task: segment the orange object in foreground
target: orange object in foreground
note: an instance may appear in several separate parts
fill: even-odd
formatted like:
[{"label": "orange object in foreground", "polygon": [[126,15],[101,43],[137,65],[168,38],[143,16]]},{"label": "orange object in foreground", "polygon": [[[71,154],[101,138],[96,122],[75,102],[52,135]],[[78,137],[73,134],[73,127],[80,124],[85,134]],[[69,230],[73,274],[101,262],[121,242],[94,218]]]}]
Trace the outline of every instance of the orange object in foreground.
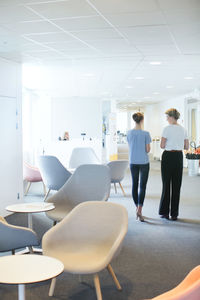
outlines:
[{"label": "orange object in foreground", "polygon": [[158,296],[151,299],[152,300],[199,300],[200,298],[200,265],[198,265],[198,266],[191,270],[189,274],[184,278],[182,282],[173,289]]}]

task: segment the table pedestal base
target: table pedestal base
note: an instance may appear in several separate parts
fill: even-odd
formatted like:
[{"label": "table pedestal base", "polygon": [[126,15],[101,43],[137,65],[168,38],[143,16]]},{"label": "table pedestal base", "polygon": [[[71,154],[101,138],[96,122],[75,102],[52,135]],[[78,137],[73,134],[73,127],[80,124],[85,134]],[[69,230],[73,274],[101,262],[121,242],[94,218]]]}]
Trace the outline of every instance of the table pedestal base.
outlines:
[{"label": "table pedestal base", "polygon": [[25,285],[23,284],[19,284],[18,287],[18,300],[25,300]]}]

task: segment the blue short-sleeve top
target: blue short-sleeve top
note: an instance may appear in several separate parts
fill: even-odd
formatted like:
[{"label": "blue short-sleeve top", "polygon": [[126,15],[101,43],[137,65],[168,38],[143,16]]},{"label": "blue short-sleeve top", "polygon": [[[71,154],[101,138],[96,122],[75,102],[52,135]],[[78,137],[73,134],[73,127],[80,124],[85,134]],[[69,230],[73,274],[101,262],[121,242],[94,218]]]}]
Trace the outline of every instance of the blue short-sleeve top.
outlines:
[{"label": "blue short-sleeve top", "polygon": [[151,143],[151,137],[148,131],[132,129],[133,130],[129,130],[127,134],[127,139],[129,146],[129,158],[130,164],[145,164],[149,163],[149,159],[148,154],[146,151],[146,145]]}]

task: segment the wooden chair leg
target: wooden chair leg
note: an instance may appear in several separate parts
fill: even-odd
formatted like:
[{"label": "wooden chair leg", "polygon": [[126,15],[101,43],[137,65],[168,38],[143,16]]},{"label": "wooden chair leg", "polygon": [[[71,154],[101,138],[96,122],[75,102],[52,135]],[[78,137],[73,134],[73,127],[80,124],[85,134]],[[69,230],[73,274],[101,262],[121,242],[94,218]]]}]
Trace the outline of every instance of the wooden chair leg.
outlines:
[{"label": "wooden chair leg", "polygon": [[31,181],[30,183],[29,181],[25,192],[25,197],[27,195],[31,185]]},{"label": "wooden chair leg", "polygon": [[44,192],[44,197],[46,194],[46,187],[43,181],[42,181]]},{"label": "wooden chair leg", "polygon": [[53,278],[51,281],[51,283],[49,291],[49,295],[50,297],[53,296],[56,283],[56,278]]},{"label": "wooden chair leg", "polygon": [[45,196],[44,201],[46,200],[50,192],[50,190],[49,188]]},{"label": "wooden chair leg", "polygon": [[119,183],[119,184],[124,196],[126,196],[125,192],[120,182]]},{"label": "wooden chair leg", "polygon": [[122,288],[115,274],[113,269],[112,268],[110,264],[107,266],[107,269],[112,277],[116,286],[118,290],[122,290]]},{"label": "wooden chair leg", "polygon": [[100,285],[99,277],[96,273],[94,276],[94,282],[96,291],[97,299],[98,300],[102,300],[102,297]]},{"label": "wooden chair leg", "polygon": [[116,183],[114,183],[115,193],[117,193],[117,190]]}]

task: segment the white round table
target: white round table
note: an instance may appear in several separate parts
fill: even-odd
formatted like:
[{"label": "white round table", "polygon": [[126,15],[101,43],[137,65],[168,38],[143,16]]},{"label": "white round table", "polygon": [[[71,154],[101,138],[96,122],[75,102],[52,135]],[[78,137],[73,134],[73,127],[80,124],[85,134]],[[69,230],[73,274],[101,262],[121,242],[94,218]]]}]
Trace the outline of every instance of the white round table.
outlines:
[{"label": "white round table", "polygon": [[56,207],[51,203],[41,202],[33,202],[29,203],[21,203],[10,205],[6,207],[6,210],[13,212],[20,213],[28,213],[28,227],[32,229],[33,228],[32,219],[32,213],[36,213],[43,212],[51,210],[52,210]]},{"label": "white round table", "polygon": [[18,284],[18,300],[25,300],[25,284],[39,282],[54,278],[63,272],[64,268],[63,263],[56,259],[51,257],[40,255],[34,255],[28,254],[30,255],[16,255],[0,257],[0,270],[2,270],[0,273],[0,283],[13,284]]}]

